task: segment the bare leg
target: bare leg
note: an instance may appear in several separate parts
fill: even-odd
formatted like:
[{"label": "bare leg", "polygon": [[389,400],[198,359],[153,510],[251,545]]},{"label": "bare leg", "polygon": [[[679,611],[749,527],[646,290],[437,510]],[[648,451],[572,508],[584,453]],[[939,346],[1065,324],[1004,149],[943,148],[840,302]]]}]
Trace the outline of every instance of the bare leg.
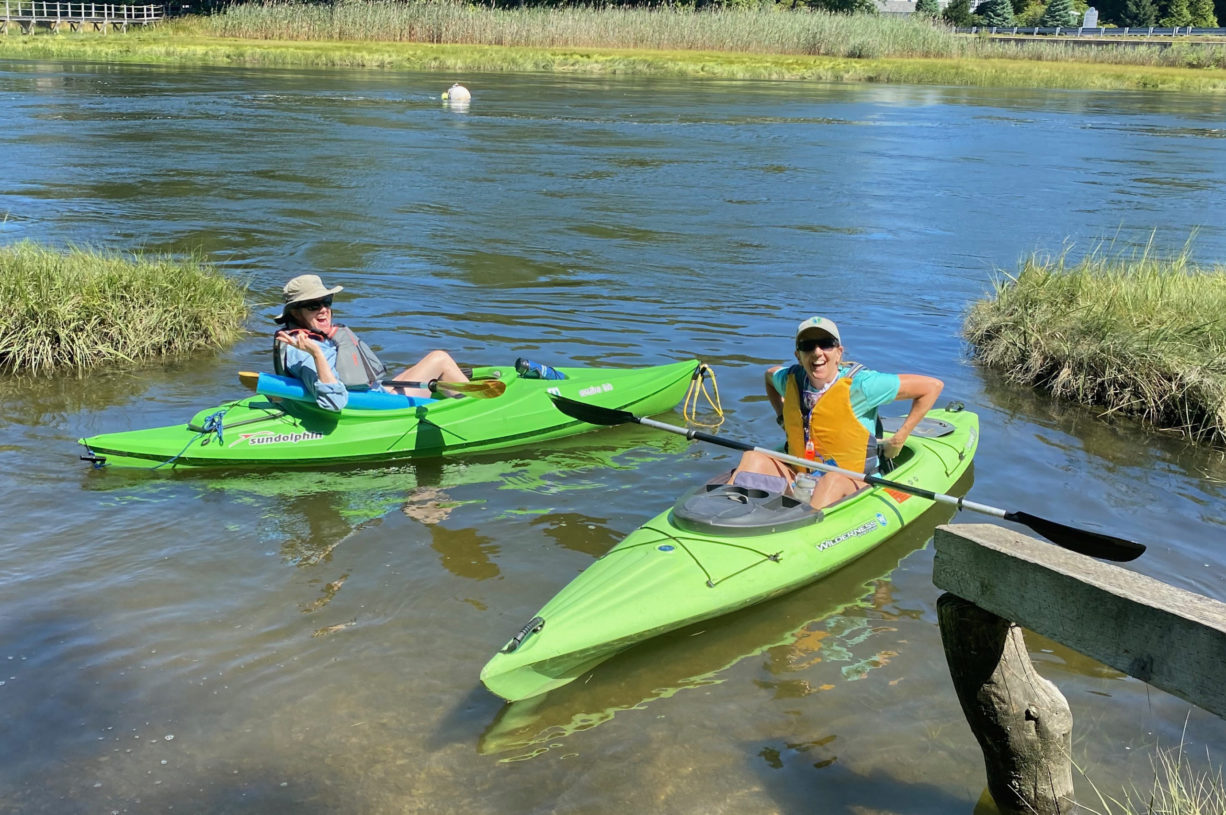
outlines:
[{"label": "bare leg", "polygon": [[[469,381],[452,357],[444,350],[433,350],[414,365],[394,377],[395,380],[428,382],[435,379],[453,382],[465,382]],[[428,397],[434,395],[426,388],[397,387],[397,390],[407,396]]]},{"label": "bare leg", "polygon": [[754,451],[746,451],[728,479],[727,483],[782,492],[787,489],[795,475],[795,471],[786,464],[776,459]]},{"label": "bare leg", "polygon": [[838,473],[828,472],[819,478],[810,501],[811,507],[820,508],[828,506],[854,493],[866,485],[866,482],[854,479]]}]

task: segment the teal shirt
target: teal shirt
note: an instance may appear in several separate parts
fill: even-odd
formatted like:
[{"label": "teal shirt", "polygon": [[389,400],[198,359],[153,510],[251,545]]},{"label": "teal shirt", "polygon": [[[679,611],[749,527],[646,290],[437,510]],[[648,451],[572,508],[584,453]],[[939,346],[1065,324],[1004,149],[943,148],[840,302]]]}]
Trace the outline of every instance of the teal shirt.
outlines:
[{"label": "teal shirt", "polygon": [[[896,400],[900,387],[900,380],[897,375],[882,373],[862,368],[852,379],[849,394],[851,406],[854,413],[870,434],[876,434],[877,408]],[[780,395],[785,395],[790,365],[785,365],[772,375],[772,384]],[[851,367],[847,365],[839,365],[839,373],[842,377]],[[806,388],[812,388],[806,376]]]}]

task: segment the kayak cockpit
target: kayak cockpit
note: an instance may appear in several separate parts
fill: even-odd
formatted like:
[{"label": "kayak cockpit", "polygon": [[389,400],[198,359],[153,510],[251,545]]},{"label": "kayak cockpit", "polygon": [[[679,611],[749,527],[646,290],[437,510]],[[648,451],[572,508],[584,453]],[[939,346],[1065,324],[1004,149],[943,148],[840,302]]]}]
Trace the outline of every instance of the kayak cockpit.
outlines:
[{"label": "kayak cockpit", "polygon": [[678,499],[672,510],[672,520],[675,525],[688,531],[714,533],[725,535],[756,535],[782,531],[809,525],[821,520],[822,512],[790,496],[761,489],[729,484],[705,484],[687,492]]}]

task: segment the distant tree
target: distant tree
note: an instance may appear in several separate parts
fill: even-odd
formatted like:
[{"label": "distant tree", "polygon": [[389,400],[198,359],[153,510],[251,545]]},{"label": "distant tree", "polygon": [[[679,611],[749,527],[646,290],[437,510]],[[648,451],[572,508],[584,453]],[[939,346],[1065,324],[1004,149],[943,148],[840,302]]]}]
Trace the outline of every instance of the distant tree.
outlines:
[{"label": "distant tree", "polygon": [[985,0],[978,7],[977,12],[983,19],[983,24],[987,26],[1004,27],[1014,25],[1012,3],[1008,0]]},{"label": "distant tree", "polygon": [[852,14],[861,13],[874,14],[878,13],[878,6],[875,0],[804,0],[804,2],[799,2],[795,4],[836,13]]},{"label": "distant tree", "polygon": [[1111,24],[1118,24],[1122,25],[1123,11],[1126,0],[1096,0],[1090,4],[1098,9],[1099,15],[1100,23]]},{"label": "distant tree", "polygon": [[1159,25],[1163,27],[1181,27],[1190,25],[1192,19],[1187,0],[1168,0],[1165,15],[1159,19]]},{"label": "distant tree", "polygon": [[1124,7],[1117,21],[1122,25],[1130,27],[1148,27],[1157,25],[1158,10],[1154,0],[1126,0]]},{"label": "distant tree", "polygon": [[971,0],[951,0],[942,11],[942,17],[949,25],[957,27],[968,27],[974,24],[974,18],[970,6]]},{"label": "distant tree", "polygon": [[1014,19],[1015,25],[1023,27],[1034,27],[1039,25],[1039,21],[1046,11],[1046,6],[1036,0],[1031,0],[1023,11],[1016,13]]},{"label": "distant tree", "polygon": [[1192,19],[1191,25],[1197,27],[1210,28],[1214,28],[1218,27],[1218,18],[1215,11],[1213,0],[1191,0],[1189,8]]},{"label": "distant tree", "polygon": [[932,18],[936,18],[940,16],[941,11],[938,0],[916,0],[915,15]]},{"label": "distant tree", "polygon": [[1077,14],[1073,4],[1073,0],[1049,0],[1045,11],[1039,21],[1039,27],[1067,27],[1077,24]]}]

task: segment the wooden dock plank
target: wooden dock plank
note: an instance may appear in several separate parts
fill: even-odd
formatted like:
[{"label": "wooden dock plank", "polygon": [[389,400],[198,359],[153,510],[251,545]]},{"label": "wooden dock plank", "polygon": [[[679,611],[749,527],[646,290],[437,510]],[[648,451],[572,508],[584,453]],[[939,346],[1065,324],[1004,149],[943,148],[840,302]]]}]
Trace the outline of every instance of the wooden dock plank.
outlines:
[{"label": "wooden dock plank", "polygon": [[1169,585],[1121,567],[1078,555],[990,523],[939,526],[935,534],[934,585],[959,597],[1220,716],[1226,716],[1226,686],[1220,675],[1226,660],[1226,604]]}]

